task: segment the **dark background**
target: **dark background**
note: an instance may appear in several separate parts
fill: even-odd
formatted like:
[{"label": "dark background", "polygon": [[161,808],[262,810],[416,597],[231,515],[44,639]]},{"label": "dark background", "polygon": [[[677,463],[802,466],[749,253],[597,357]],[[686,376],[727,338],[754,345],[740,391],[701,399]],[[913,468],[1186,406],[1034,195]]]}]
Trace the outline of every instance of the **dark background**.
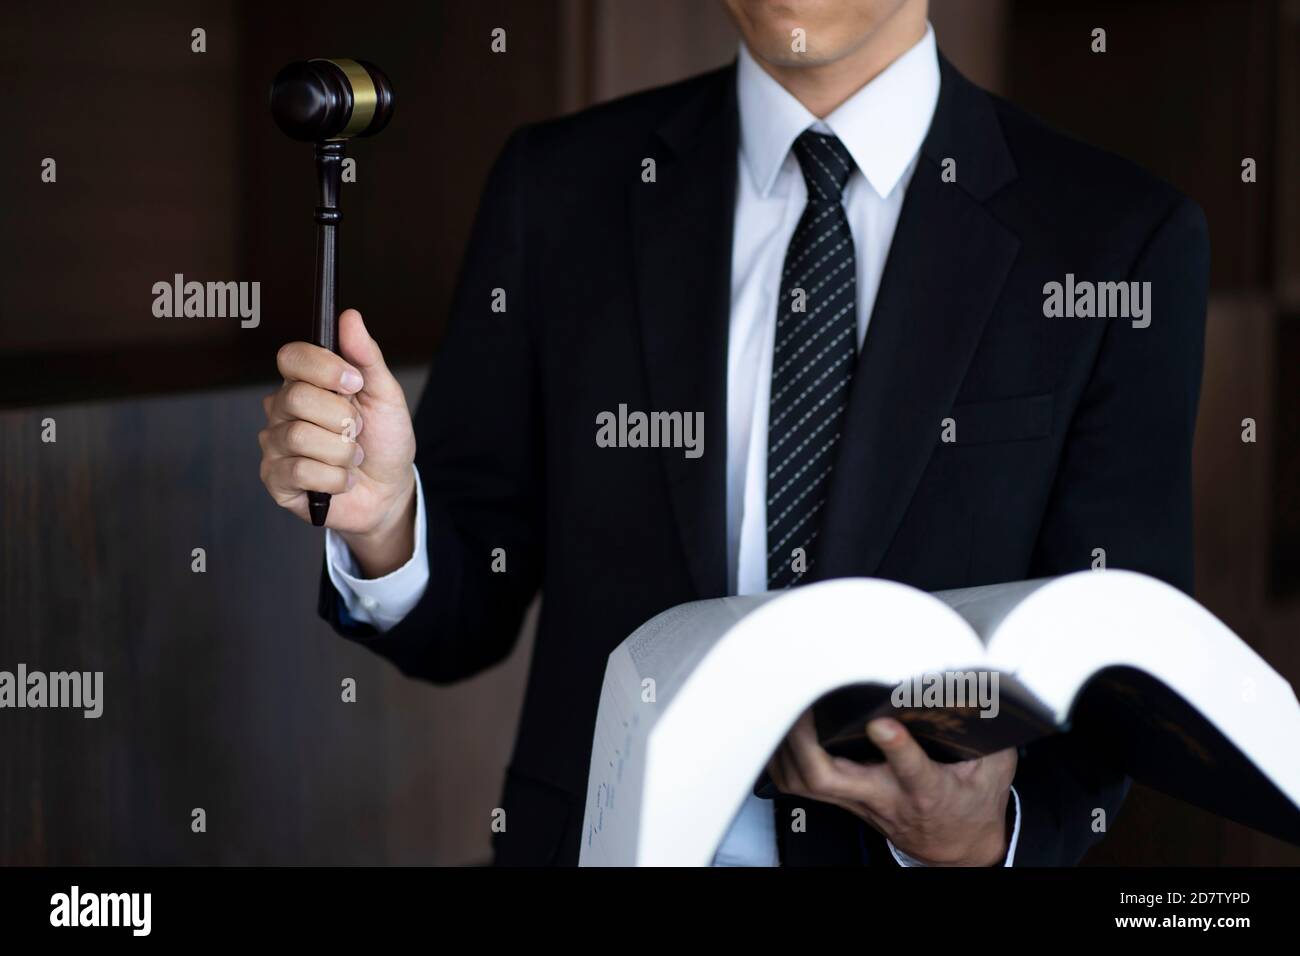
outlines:
[{"label": "dark background", "polygon": [[[360,307],[414,399],[443,320],[469,225],[490,161],[515,126],[713,67],[733,57],[737,38],[715,0],[468,0],[421,3],[10,3],[0,37],[6,140],[0,160],[0,669],[104,670],[106,707],[99,721],[68,711],[0,711],[0,863],[474,863],[487,859],[490,818],[517,718],[529,640],[500,669],[453,689],[414,684],[314,618],[321,535],[278,511],[257,480],[260,397],[275,385],[275,348],[309,333],[315,196],[311,149],[279,135],[267,114],[266,84],[284,62],[318,56],[367,57],[386,69],[398,94],[394,122],[379,138],[350,143],[359,181],[344,186],[340,303]],[[1292,0],[1172,0],[1132,3],[1091,0],[932,0],[932,19],[943,51],[972,78],[1067,131],[1150,167],[1200,202],[1210,219],[1213,265],[1205,376],[1196,448],[1197,596],[1294,684],[1300,670],[1300,416],[1295,376],[1300,354],[1300,4]],[[1138,787],[1092,863],[1300,863],[1300,851]],[[261,327],[241,330],[237,319],[155,319],[151,286],[180,272],[189,280],[261,282]],[[1090,53],[1092,28],[1107,29],[1108,53]],[[1258,183],[1241,183],[1242,158],[1257,159]],[[192,808],[207,810],[208,833],[190,832]],[[1258,421],[1258,443],[1239,440],[1244,417]],[[340,702],[340,681],[357,680],[358,702]],[[489,51],[493,28],[507,30],[507,53]],[[194,547],[207,549],[207,573],[190,572]],[[190,52],[193,28],[207,30],[207,53]],[[57,183],[40,182],[43,158],[57,160]],[[56,420],[58,442],[40,442],[43,418]]]}]

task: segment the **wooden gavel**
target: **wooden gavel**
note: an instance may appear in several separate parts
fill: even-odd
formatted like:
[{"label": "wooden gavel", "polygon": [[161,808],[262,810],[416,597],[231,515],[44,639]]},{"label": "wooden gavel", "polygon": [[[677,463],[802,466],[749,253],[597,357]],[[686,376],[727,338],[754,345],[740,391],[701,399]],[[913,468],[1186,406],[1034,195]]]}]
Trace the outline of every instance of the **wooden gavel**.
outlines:
[{"label": "wooden gavel", "polygon": [[[296,140],[313,143],[320,200],[314,214],[317,230],[313,316],[313,342],[337,353],[337,228],[342,216],[338,206],[342,167],[347,139],[358,136],[372,136],[383,130],[392,116],[394,101],[392,87],[384,73],[369,62],[346,59],[316,59],[288,64],[276,74],[271,86],[270,105],[273,118],[283,133]],[[330,505],[329,493],[308,492],[308,506],[312,525],[324,526]]]}]

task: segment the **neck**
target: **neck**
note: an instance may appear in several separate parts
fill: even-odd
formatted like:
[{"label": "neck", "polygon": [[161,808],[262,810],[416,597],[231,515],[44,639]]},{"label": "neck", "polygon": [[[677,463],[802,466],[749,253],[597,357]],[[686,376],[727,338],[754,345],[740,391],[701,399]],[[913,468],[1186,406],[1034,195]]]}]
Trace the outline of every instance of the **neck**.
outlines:
[{"label": "neck", "polygon": [[751,51],[757,62],[810,112],[820,119],[828,115],[924,37],[926,30],[926,3],[907,2],[863,39],[861,43],[847,52],[829,61],[809,64],[789,65],[767,61]]}]

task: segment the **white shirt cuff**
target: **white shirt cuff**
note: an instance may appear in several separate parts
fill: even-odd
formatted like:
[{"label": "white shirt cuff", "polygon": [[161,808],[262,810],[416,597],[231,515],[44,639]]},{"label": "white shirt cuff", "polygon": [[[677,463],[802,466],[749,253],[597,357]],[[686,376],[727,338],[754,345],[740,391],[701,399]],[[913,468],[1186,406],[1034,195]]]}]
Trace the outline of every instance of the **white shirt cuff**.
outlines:
[{"label": "white shirt cuff", "polygon": [[[1019,797],[1013,785],[1009,791],[1014,802],[1015,816],[1012,832],[1005,860],[1002,866],[1007,867],[1012,867],[1019,836],[1021,818]],[[891,842],[887,840],[888,847],[896,862],[903,867],[924,867],[928,865],[913,858],[897,848]]]},{"label": "white shirt cuff", "polygon": [[416,508],[413,551],[409,560],[399,568],[379,578],[362,578],[355,560],[342,537],[330,529],[326,529],[325,542],[327,573],[352,618],[357,621],[374,627],[381,632],[389,630],[402,620],[418,602],[426,589],[430,575],[427,551],[425,505],[419,473],[415,468]]}]

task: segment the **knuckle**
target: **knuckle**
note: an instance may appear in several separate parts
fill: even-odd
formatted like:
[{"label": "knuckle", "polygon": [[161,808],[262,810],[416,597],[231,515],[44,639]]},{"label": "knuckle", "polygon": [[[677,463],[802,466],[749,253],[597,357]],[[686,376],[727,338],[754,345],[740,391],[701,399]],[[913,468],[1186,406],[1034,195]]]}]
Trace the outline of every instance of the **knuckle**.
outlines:
[{"label": "knuckle", "polygon": [[310,433],[310,426],[305,422],[299,420],[288,423],[285,430],[285,442],[288,449],[297,452],[302,452],[307,446]]},{"label": "knuckle", "polygon": [[296,365],[301,351],[298,342],[289,342],[281,346],[277,352],[276,361],[278,369],[283,373]]},{"label": "knuckle", "polygon": [[331,455],[332,463],[341,467],[347,467],[351,465],[356,454],[356,444],[345,440],[341,440],[336,443],[330,443],[334,446],[331,451]]},{"label": "knuckle", "polygon": [[338,434],[344,435],[357,431],[357,416],[355,408],[350,402],[340,400],[341,404],[337,405],[334,410],[334,426],[331,430]]},{"label": "knuckle", "polygon": [[293,460],[290,466],[289,475],[295,486],[303,487],[309,476],[310,469],[306,459],[299,458]]},{"label": "knuckle", "polygon": [[811,790],[818,793],[829,793],[833,785],[833,775],[823,767],[814,767],[805,774],[805,778]]},{"label": "knuckle", "polygon": [[934,796],[927,793],[918,793],[911,798],[915,812],[922,817],[929,817],[936,811],[938,802]]},{"label": "knuckle", "polygon": [[313,387],[304,382],[296,381],[286,385],[284,391],[286,408],[291,412],[296,415],[304,411],[310,403]]}]

